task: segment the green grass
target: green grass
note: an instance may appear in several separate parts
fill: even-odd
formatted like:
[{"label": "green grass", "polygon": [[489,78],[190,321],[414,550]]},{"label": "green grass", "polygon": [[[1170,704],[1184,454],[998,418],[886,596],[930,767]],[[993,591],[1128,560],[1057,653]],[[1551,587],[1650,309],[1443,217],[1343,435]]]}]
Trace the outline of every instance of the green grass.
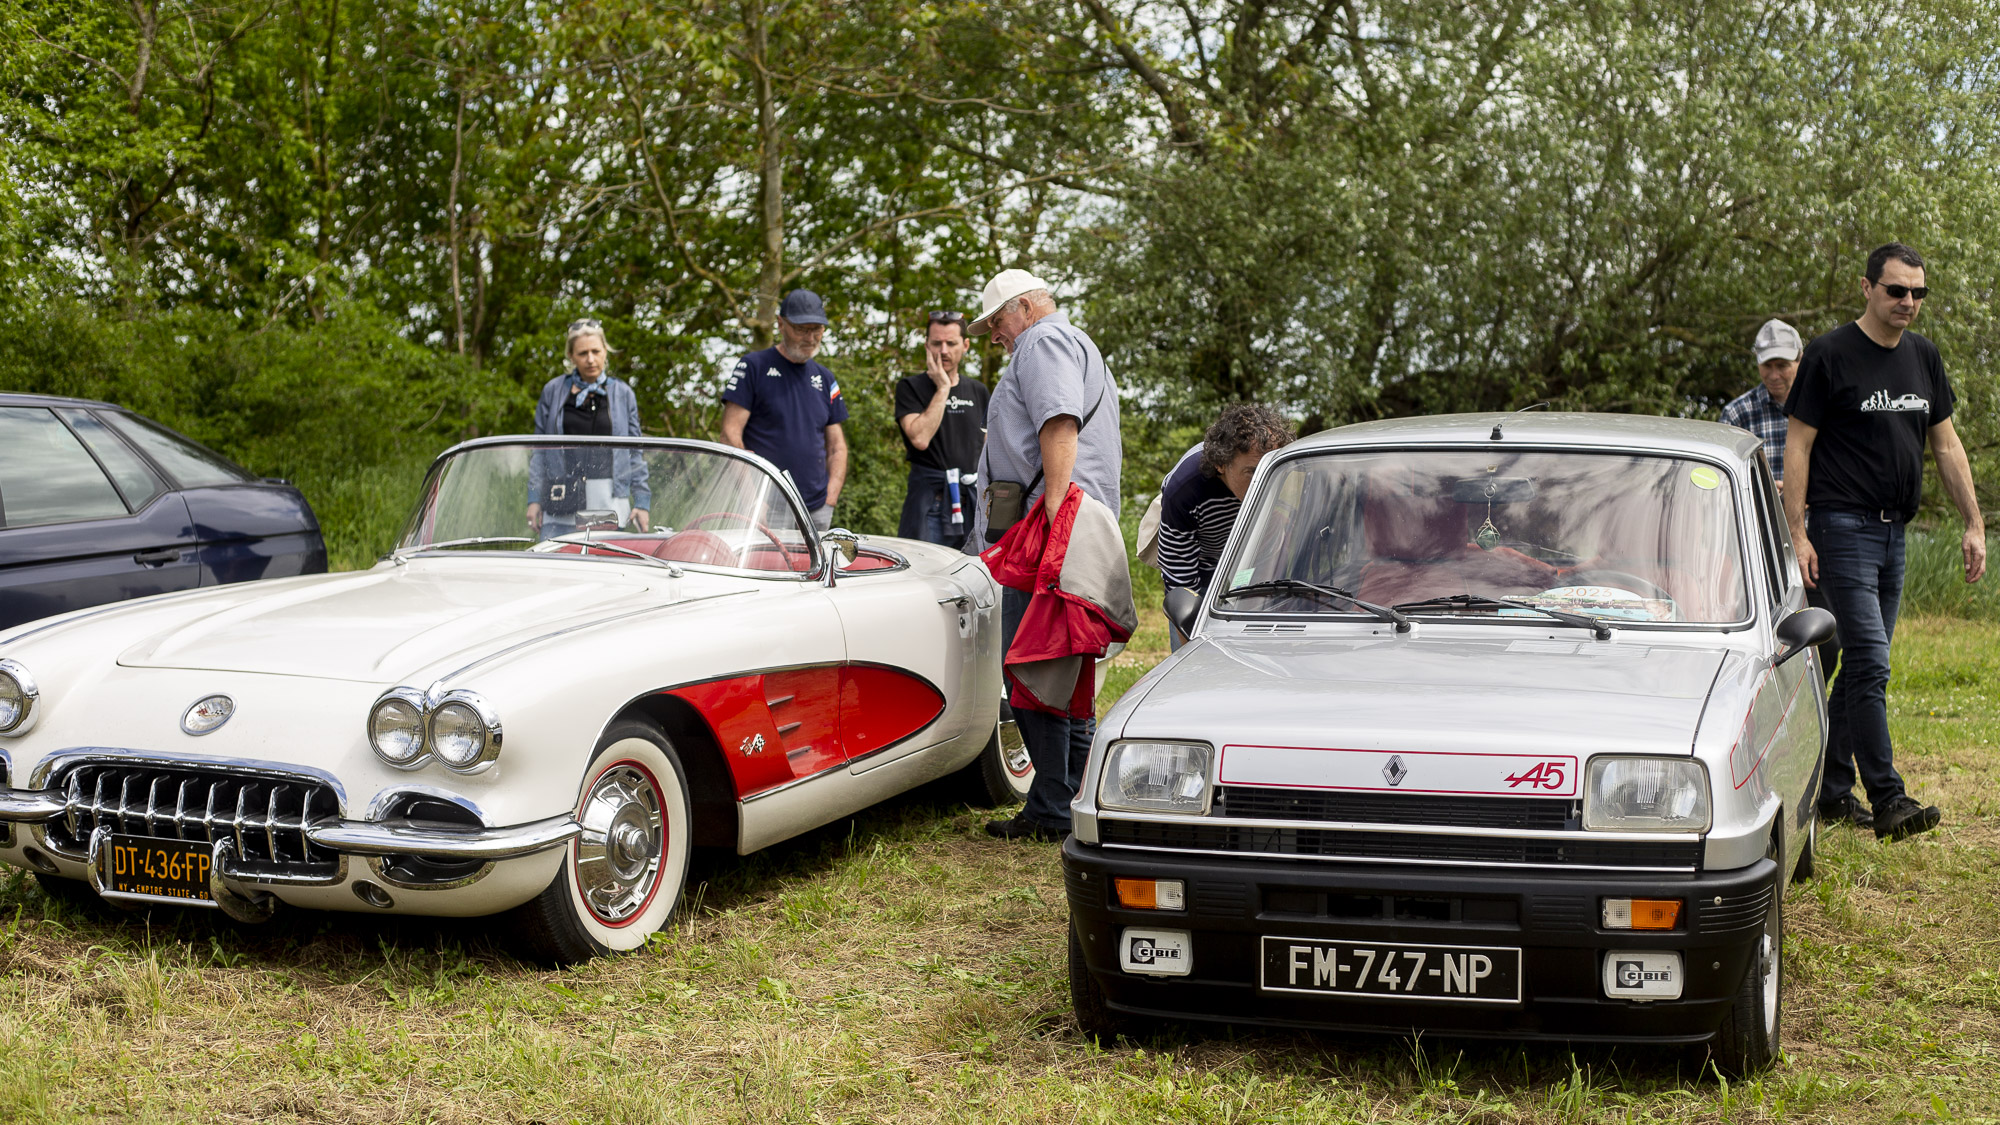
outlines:
[{"label": "green grass", "polygon": [[[1900,763],[1915,792],[1947,809],[1939,832],[1893,846],[1849,830],[1824,837],[1820,878],[1788,895],[1787,1057],[1764,1077],[1722,1084],[1671,1052],[1166,1029],[1155,1041],[1102,1048],[1078,1035],[1069,1013],[1063,956],[1065,896],[1052,847],[985,838],[980,814],[923,791],[751,857],[700,856],[685,911],[644,951],[562,972],[532,970],[509,957],[488,924],[287,913],[263,927],[237,927],[207,913],[82,910],[49,899],[21,872],[0,879],[0,1121],[1014,1122],[1570,1122],[1963,1121],[2000,1119],[2000,939],[1987,922],[2000,914],[1993,869],[2000,842],[2000,624],[1912,618],[1899,631],[1892,713]],[[1107,688],[1107,699],[1164,649],[1156,604]]]}]

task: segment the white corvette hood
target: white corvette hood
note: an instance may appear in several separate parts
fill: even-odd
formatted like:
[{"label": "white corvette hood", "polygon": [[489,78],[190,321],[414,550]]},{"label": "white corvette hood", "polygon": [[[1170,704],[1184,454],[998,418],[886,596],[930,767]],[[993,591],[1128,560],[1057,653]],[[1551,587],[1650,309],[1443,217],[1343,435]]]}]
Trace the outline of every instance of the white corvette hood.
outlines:
[{"label": "white corvette hood", "polygon": [[665,595],[624,572],[609,567],[518,564],[480,568],[456,567],[449,574],[421,565],[388,567],[245,597],[239,602],[192,615],[142,637],[121,652],[117,661],[123,666],[249,672],[371,682],[391,681],[462,652],[489,653],[511,641],[661,602]]}]

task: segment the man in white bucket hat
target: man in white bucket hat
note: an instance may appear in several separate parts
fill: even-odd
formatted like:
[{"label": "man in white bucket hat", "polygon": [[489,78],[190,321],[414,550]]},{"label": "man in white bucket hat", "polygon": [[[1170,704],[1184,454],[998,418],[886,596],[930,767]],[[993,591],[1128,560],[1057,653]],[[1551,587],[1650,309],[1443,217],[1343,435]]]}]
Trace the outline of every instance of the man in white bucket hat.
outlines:
[{"label": "man in white bucket hat", "polygon": [[1783,407],[1789,395],[1803,350],[1801,337],[1794,327],[1776,318],[1765,321],[1755,336],[1753,349],[1760,377],[1759,385],[1728,403],[1722,410],[1720,422],[1748,430],[1761,438],[1775,480],[1782,489],[1784,477],[1785,444],[1788,422]]},{"label": "man in white bucket hat", "polygon": [[[1045,282],[1022,268],[999,272],[984,288],[980,314],[969,326],[970,335],[989,333],[1012,358],[988,400],[986,444],[980,460],[977,486],[978,506],[965,550],[977,553],[1000,539],[1007,527],[1043,502],[1052,521],[1073,483],[1113,513],[1118,513],[1122,450],[1117,387],[1093,341],[1058,310]],[[1013,819],[990,822],[988,832],[1004,838],[1058,839],[1069,830],[1070,808],[1094,733],[1094,722],[1020,710],[1014,714],[1037,771],[1023,811]],[[1003,652],[1011,646],[1029,598],[1025,592],[1003,588]],[[1000,506],[995,507],[995,483],[1002,485]]]}]

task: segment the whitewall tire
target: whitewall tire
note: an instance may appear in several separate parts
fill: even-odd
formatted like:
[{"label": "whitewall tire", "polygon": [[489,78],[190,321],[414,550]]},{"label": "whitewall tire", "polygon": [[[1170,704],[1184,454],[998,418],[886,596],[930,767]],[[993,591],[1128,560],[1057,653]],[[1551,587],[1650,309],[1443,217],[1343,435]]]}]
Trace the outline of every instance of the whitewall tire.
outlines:
[{"label": "whitewall tire", "polygon": [[571,965],[601,954],[639,949],[673,914],[685,885],[692,827],[685,772],[669,741],[657,727],[642,720],[619,720],[606,731],[580,785],[575,813],[585,830],[565,848],[563,864],[545,891],[513,912],[513,938],[526,959],[548,965]]}]

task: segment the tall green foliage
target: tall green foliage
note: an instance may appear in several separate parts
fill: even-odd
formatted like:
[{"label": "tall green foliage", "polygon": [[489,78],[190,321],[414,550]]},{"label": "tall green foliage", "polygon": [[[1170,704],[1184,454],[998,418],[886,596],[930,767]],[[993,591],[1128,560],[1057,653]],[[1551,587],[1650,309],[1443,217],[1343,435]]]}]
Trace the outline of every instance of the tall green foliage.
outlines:
[{"label": "tall green foliage", "polygon": [[[1749,336],[1772,314],[1816,334],[1855,314],[1861,256],[1893,236],[1928,253],[1934,292],[1919,327],[1938,340],[1961,390],[1960,428],[1992,493],[2000,264],[1996,10],[1973,0],[1915,0],[1886,12],[1744,0],[1039,0],[1008,6],[980,0],[296,0],[0,0],[0,310],[23,335],[144,359],[119,388],[249,461],[315,446],[312,418],[218,403],[265,379],[316,381],[322,421],[388,399],[423,416],[394,430],[425,451],[476,428],[521,425],[540,383],[561,370],[562,326],[576,314],[603,318],[650,431],[712,436],[721,373],[734,353],[769,342],[777,296],[798,284],[826,294],[834,321],[827,354],[855,408],[850,523],[891,528],[902,475],[887,395],[897,373],[912,368],[925,309],[968,306],[992,271],[1019,263],[1052,276],[1131,393],[1134,440],[1176,443],[1223,401],[1266,398],[1313,422],[1528,404],[1707,415],[1750,383]],[[47,385],[47,358],[15,346],[0,356],[0,386]],[[357,465],[388,447],[342,439],[325,444]],[[1001,356],[982,347],[972,366],[990,380]]]}]

